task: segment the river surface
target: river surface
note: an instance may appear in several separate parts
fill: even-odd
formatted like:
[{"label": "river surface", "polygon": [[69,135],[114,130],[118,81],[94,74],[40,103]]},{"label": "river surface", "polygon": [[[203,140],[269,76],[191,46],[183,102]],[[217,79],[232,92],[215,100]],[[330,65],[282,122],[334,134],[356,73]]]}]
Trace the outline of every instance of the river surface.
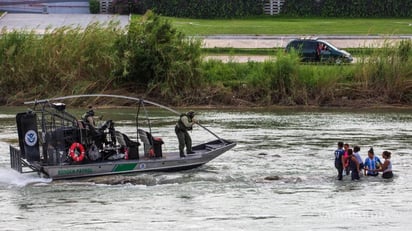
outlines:
[{"label": "river surface", "polygon": [[[412,111],[378,110],[367,111],[351,110],[342,111],[334,110],[200,110],[199,118],[202,124],[223,138],[237,141],[238,146],[198,169],[171,173],[147,173],[130,176],[115,176],[65,181],[52,181],[40,178],[35,174],[20,174],[10,169],[9,164],[8,143],[17,143],[17,135],[14,123],[15,108],[0,108],[0,230],[225,230],[410,230],[412,226],[412,157],[410,149],[412,138]],[[360,181],[352,182],[347,175],[343,181],[337,181],[333,154],[338,141],[360,145],[363,160],[369,147],[373,146],[378,156],[384,150],[391,150],[395,177],[390,180],[362,177]],[[167,151],[176,150],[177,144],[173,128],[176,116],[154,112],[153,133],[162,137],[165,142],[163,149]],[[115,127],[133,137],[133,120],[125,119],[133,113],[132,110],[101,110],[106,119],[113,117],[117,122]],[[191,134],[194,144],[215,138],[201,128],[197,126]]]}]

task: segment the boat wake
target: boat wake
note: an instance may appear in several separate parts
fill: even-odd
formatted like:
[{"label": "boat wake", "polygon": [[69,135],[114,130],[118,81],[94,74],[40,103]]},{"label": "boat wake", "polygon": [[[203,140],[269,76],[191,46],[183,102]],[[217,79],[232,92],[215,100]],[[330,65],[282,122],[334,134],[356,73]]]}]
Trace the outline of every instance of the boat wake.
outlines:
[{"label": "boat wake", "polygon": [[18,172],[12,169],[0,168],[0,187],[22,187],[33,184],[40,183],[49,183],[52,181],[51,179],[41,178],[36,174],[21,174]]}]

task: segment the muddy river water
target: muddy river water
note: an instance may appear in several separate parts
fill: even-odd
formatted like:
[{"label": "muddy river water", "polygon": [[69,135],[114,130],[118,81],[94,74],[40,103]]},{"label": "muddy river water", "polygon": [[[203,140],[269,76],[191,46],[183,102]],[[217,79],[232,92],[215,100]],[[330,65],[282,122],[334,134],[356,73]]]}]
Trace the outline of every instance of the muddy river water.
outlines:
[{"label": "muddy river water", "polygon": [[[237,141],[237,147],[198,169],[171,173],[146,173],[129,176],[125,175],[66,181],[52,181],[40,178],[35,174],[19,174],[9,168],[8,143],[16,144],[17,136],[14,120],[15,108],[0,108],[0,230],[245,230],[409,230],[412,226],[412,157],[411,153],[412,129],[412,110],[247,110],[200,110],[199,118],[202,124],[223,138]],[[393,152],[392,160],[395,177],[390,180],[362,177],[360,181],[352,182],[347,175],[342,182],[335,180],[336,171],[333,165],[333,154],[338,141],[360,145],[363,160],[370,145],[380,155],[384,149]],[[163,150],[176,150],[177,142],[173,128],[176,119],[174,115],[154,114],[153,133],[162,137],[165,142]],[[133,120],[126,119],[126,115],[134,114],[131,110],[102,110],[106,118],[113,117],[116,121],[116,129],[134,136]],[[215,138],[200,127],[195,127],[191,134],[194,144]]]}]

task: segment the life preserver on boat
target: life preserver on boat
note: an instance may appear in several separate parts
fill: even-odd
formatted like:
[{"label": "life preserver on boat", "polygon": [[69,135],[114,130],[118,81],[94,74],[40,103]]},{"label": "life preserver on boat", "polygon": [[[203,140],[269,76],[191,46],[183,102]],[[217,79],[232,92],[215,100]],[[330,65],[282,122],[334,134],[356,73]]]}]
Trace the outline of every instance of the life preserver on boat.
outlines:
[{"label": "life preserver on boat", "polygon": [[[84,146],[81,143],[75,142],[70,146],[69,151],[69,155],[72,159],[73,161],[78,162],[82,161],[84,159],[85,155],[85,150]],[[76,154],[76,150],[77,148],[80,154],[78,155]]]}]

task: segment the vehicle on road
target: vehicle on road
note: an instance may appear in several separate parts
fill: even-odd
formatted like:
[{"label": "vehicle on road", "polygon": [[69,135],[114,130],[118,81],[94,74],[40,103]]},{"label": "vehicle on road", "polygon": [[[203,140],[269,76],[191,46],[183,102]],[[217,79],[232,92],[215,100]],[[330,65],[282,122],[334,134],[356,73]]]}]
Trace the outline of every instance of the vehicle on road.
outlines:
[{"label": "vehicle on road", "polygon": [[320,62],[341,64],[342,63],[349,63],[353,61],[351,54],[346,51],[337,48],[329,42],[323,40],[302,38],[303,39],[295,39],[289,42],[286,47],[286,52],[290,52],[294,50],[298,53],[302,61],[307,62]]}]

